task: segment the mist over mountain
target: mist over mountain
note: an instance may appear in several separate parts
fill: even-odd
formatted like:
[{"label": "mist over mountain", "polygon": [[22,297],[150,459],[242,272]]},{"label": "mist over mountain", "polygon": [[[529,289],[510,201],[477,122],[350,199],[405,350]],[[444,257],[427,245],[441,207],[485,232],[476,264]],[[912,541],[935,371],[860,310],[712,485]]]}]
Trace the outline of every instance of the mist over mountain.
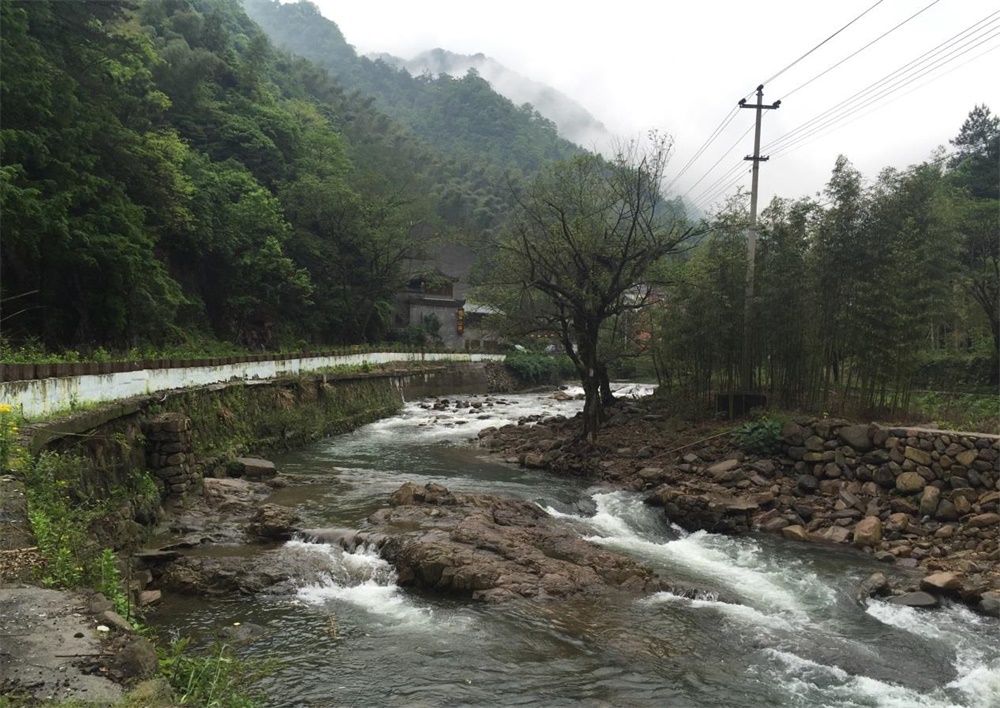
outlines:
[{"label": "mist over mountain", "polygon": [[459,54],[440,48],[434,48],[409,59],[405,59],[385,53],[372,53],[367,57],[402,68],[415,77],[429,74],[434,77],[446,74],[455,77],[463,77],[472,68],[498,92],[519,106],[529,102],[538,113],[555,123],[561,136],[576,144],[593,151],[604,151],[613,142],[614,136],[595,116],[574,99],[548,85],[526,77],[508,68],[498,61],[481,53],[470,55]]}]

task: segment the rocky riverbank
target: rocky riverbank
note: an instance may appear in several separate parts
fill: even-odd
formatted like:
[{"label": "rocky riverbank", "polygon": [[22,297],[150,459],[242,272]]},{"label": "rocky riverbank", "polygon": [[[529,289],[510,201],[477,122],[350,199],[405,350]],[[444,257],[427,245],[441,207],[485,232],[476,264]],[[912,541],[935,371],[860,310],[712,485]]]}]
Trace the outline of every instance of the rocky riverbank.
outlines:
[{"label": "rocky riverbank", "polygon": [[698,426],[667,416],[648,403],[623,403],[613,410],[597,447],[581,447],[576,440],[580,422],[563,418],[538,419],[480,432],[480,445],[492,454],[527,467],[592,478],[609,486],[647,493],[647,503],[660,507],[668,518],[685,529],[734,534],[769,531],[795,541],[852,546],[898,569],[911,571],[913,582],[891,589],[874,579],[869,591],[896,594],[898,602],[922,606],[935,605],[941,597],[957,598],[984,613],[1000,617],[1000,517],[998,513],[1000,438],[986,435],[851,423],[846,420],[802,418],[784,424],[782,452],[762,458],[743,453],[722,426]]}]

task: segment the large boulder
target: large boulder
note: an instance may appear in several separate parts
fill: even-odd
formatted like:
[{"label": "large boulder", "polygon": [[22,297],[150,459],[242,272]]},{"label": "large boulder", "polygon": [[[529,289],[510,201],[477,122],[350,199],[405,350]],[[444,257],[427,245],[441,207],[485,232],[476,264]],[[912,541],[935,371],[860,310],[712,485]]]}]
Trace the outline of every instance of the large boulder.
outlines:
[{"label": "large boulder", "polygon": [[873,448],[873,444],[869,432],[869,425],[851,425],[839,428],[837,432],[841,440],[846,444],[860,452],[867,452]]},{"label": "large boulder", "polygon": [[277,470],[274,463],[266,459],[251,457],[240,457],[235,460],[236,468],[238,472],[237,476],[241,476],[247,479],[255,481],[260,481],[272,478],[277,475]]},{"label": "large boulder", "polygon": [[301,519],[291,508],[275,504],[263,504],[255,513],[245,530],[250,537],[267,542],[288,540],[293,536]]},{"label": "large boulder", "polygon": [[897,477],[895,481],[895,486],[898,491],[904,494],[914,494],[922,491],[927,484],[926,480],[919,474],[915,472],[904,472]]},{"label": "large boulder", "polygon": [[947,594],[956,593],[962,589],[962,582],[956,573],[949,572],[939,572],[925,577],[921,581],[920,586],[921,590],[937,594]]},{"label": "large boulder", "polygon": [[412,488],[402,495],[410,501],[376,512],[369,520],[375,533],[384,532],[387,538],[380,553],[396,567],[400,585],[410,585],[442,593],[495,602],[518,598],[560,598],[606,592],[613,589],[643,594],[666,587],[649,568],[621,554],[591,544],[531,502],[486,495],[447,495],[454,503],[440,504],[418,499]]},{"label": "large boulder", "polygon": [[854,529],[854,544],[859,547],[876,547],[881,543],[882,537],[882,525],[878,516],[868,516],[857,523]]},{"label": "large boulder", "polygon": [[646,503],[656,506],[662,506],[666,517],[671,521],[687,531],[704,530],[713,533],[734,534],[750,532],[752,525],[752,514],[759,509],[759,503],[753,499],[712,492],[681,489],[677,489],[664,485],[657,489],[646,499]]},{"label": "large boulder", "polygon": [[889,598],[887,602],[900,605],[917,608],[929,608],[938,606],[938,599],[934,596],[926,592],[920,591],[906,593]]}]

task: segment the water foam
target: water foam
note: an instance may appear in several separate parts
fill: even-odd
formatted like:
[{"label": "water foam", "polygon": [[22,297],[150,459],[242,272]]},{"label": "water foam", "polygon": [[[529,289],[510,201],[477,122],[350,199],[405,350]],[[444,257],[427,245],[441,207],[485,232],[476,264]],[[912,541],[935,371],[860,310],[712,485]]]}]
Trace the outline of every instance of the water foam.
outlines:
[{"label": "water foam", "polygon": [[874,600],[866,608],[866,613],[881,622],[926,639],[940,643],[955,651],[954,667],[958,677],[945,687],[955,689],[965,696],[970,706],[983,707],[1000,705],[1000,646],[996,642],[1000,629],[995,622],[978,615],[962,605],[952,605],[930,612]]},{"label": "water foam", "polygon": [[[766,649],[762,652],[773,663],[769,670],[781,684],[783,689],[799,697],[805,705],[852,708],[857,707],[900,708],[963,708],[963,706],[936,692],[930,694],[865,676],[852,675],[838,667],[818,663],[789,652],[773,649]],[[980,704],[968,704],[979,708]],[[983,708],[990,704],[982,704]]]},{"label": "water foam", "polygon": [[765,557],[760,548],[751,539],[736,539],[698,531],[674,540],[649,540],[654,525],[652,513],[638,495],[622,492],[593,494],[597,510],[593,517],[581,517],[546,509],[554,515],[575,520],[598,533],[583,536],[586,540],[669,566],[679,567],[731,590],[749,601],[771,609],[800,613],[809,605],[824,605],[836,599],[834,591],[798,562],[784,562],[780,567]]},{"label": "water foam", "polygon": [[773,631],[794,632],[799,630],[799,625],[791,622],[784,616],[777,614],[763,612],[750,606],[730,603],[706,597],[689,598],[666,591],[662,591],[640,601],[641,604],[651,605],[671,603],[681,604],[698,609],[710,609],[718,612],[728,619],[741,623],[754,625],[758,630],[763,630],[769,633]]},{"label": "water foam", "polygon": [[298,590],[297,597],[305,603],[316,606],[328,606],[331,602],[344,602],[386,619],[391,619],[396,625],[431,626],[433,614],[430,609],[416,606],[404,595],[396,584],[397,573],[388,562],[379,557],[375,548],[368,546],[363,546],[350,553],[332,545],[293,540],[285,545],[290,551],[312,553],[329,562],[327,570],[321,573],[318,582],[306,584]]}]

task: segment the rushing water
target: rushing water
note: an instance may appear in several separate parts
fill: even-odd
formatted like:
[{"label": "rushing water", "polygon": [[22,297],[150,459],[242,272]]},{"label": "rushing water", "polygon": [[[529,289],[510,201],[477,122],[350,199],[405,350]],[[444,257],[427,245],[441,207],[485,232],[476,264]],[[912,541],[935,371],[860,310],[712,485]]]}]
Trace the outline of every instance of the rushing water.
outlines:
[{"label": "rushing water", "polygon": [[[317,484],[280,490],[271,501],[292,505],[315,526],[359,526],[404,481],[443,483],[452,490],[501,493],[533,500],[591,541],[644,561],[675,582],[709,589],[697,599],[663,592],[629,601],[525,602],[491,605],[431,597],[397,587],[393,569],[367,548],[351,554],[326,545],[291,541],[282,550],[329,569],[321,583],[301,584],[296,595],[194,603],[188,600],[166,604],[155,619],[161,626],[205,640],[234,622],[262,624],[267,632],[239,650],[246,656],[277,659],[277,671],[264,682],[272,706],[733,706],[854,706],[986,708],[1000,706],[1000,625],[956,605],[929,612],[855,598],[857,584],[877,567],[856,553],[767,537],[735,538],[683,531],[665,523],[659,511],[645,506],[637,494],[584,487],[573,482],[481,459],[468,441],[483,427],[514,422],[522,415],[571,413],[580,404],[524,394],[475,409],[438,411],[411,402],[400,415],[275,460],[284,471],[315,477]],[[462,400],[498,400],[461,396]]]}]

